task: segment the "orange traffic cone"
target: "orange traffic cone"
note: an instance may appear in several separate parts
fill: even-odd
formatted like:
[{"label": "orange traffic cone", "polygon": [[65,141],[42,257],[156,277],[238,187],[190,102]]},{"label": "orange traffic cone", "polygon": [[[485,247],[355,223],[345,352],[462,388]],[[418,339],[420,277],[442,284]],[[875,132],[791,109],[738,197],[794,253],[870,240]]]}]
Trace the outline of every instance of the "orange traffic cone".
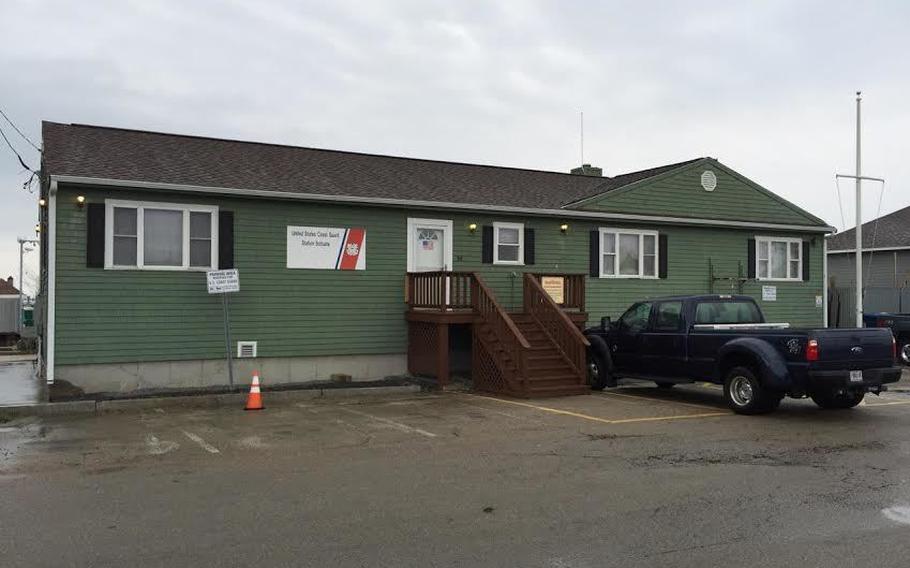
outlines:
[{"label": "orange traffic cone", "polygon": [[260,410],[264,409],[260,389],[259,372],[254,370],[253,375],[252,382],[246,405],[244,410]]}]

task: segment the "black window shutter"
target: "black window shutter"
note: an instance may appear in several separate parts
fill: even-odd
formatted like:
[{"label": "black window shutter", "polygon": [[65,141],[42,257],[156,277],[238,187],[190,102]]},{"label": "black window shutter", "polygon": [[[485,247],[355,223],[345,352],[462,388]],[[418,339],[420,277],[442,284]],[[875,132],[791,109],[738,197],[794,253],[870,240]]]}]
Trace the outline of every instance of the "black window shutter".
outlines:
[{"label": "black window shutter", "polygon": [[666,234],[660,234],[658,238],[658,277],[662,279],[667,278],[668,266],[668,239]]},{"label": "black window shutter", "polygon": [[590,240],[589,244],[590,248],[589,261],[589,273],[591,277],[598,278],[600,277],[600,234],[599,230],[592,230],[590,233]]},{"label": "black window shutter", "polygon": [[535,265],[535,230],[532,228],[524,228],[524,265]]},{"label": "black window shutter", "polygon": [[801,255],[802,253],[802,281],[810,281],[810,246],[811,246],[809,241],[803,241]]},{"label": "black window shutter", "polygon": [[754,238],[748,240],[747,267],[747,272],[748,278],[752,279],[756,279],[756,241]]},{"label": "black window shutter", "polygon": [[218,256],[219,260],[218,265],[218,269],[229,269],[234,268],[234,234],[233,211],[219,211],[218,240]]},{"label": "black window shutter", "polygon": [[493,226],[482,226],[482,263],[489,264],[493,264]]},{"label": "black window shutter", "polygon": [[87,206],[87,216],[86,221],[87,227],[86,250],[86,266],[93,268],[103,268],[105,257],[105,205],[102,203],[89,203]]}]

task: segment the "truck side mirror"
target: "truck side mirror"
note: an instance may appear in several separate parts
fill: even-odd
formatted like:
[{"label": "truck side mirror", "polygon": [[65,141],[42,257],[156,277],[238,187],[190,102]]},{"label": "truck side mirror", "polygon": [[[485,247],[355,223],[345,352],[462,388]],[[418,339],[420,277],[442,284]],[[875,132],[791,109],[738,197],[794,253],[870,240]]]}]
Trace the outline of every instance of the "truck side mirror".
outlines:
[{"label": "truck side mirror", "polygon": [[606,330],[610,328],[611,324],[611,319],[609,316],[605,316],[601,318],[601,328],[602,330]]}]

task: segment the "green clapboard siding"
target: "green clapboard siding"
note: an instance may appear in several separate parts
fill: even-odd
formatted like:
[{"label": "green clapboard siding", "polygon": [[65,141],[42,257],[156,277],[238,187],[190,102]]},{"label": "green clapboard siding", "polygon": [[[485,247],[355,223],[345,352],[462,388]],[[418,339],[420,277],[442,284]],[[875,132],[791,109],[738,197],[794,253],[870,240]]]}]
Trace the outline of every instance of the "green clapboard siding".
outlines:
[{"label": "green clapboard siding", "polygon": [[[818,225],[823,223],[799,208],[789,203],[713,160],[705,159],[677,170],[639,182],[578,205],[579,209],[621,213],[730,220],[801,225]],[[710,169],[717,177],[717,186],[712,192],[706,191],[701,184],[701,174]]]},{"label": "green clapboard siding", "polygon": [[[480,271],[506,308],[521,308],[522,272],[588,272],[589,231],[599,226],[620,226],[615,223],[572,222],[567,235],[558,231],[562,219],[520,217],[339,205],[99,188],[78,190],[96,204],[108,197],[127,200],[209,204],[234,212],[235,266],[240,270],[241,292],[230,295],[232,340],[257,340],[260,357],[403,353],[406,349],[404,278],[406,267],[406,229],[408,217],[452,219],[454,228],[454,270]],[[107,270],[85,267],[86,211],[75,206],[76,191],[61,186],[58,199],[56,339],[58,365],[72,364],[217,358],[224,356],[221,298],[207,295],[204,272],[184,272]],[[709,292],[707,260],[711,259],[719,276],[735,276],[740,262],[745,272],[747,242],[756,232],[744,230],[645,225],[637,222],[626,227],[659,230],[669,236],[669,278],[662,280],[587,279],[588,307],[592,322],[604,315],[617,316],[634,300],[660,295]],[[286,225],[367,228],[366,271],[299,270],[286,268]],[[496,221],[522,222],[536,230],[536,266],[492,266],[481,263],[481,230],[471,234],[468,224],[488,225]],[[822,294],[822,252],[820,236],[811,251],[811,282],[778,283],[778,302],[762,304],[769,319],[816,326],[822,323],[822,310],[815,307],[815,296]],[[749,283],[744,292],[760,297],[760,284]],[[784,236],[811,237],[794,233],[772,233]],[[728,291],[719,285],[715,292]]]}]

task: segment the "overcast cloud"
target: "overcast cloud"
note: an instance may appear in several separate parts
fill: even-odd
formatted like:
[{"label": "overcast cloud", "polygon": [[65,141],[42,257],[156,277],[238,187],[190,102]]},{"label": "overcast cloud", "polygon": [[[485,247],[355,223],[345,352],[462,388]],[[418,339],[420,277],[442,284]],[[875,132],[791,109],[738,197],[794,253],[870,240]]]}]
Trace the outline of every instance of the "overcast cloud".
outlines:
[{"label": "overcast cloud", "polygon": [[[910,205],[910,161],[907,157],[910,5],[906,2],[604,2],[330,1],[46,1],[0,0],[0,107],[37,143],[41,120],[77,122],[389,154],[563,171],[579,164],[579,110],[585,113],[585,158],[609,175],[706,155],[712,156],[840,228],[842,218],[835,197],[834,172],[851,173],[854,167],[854,90],[864,90],[864,172],[888,179],[882,212]],[[0,276],[18,273],[17,236],[33,236],[37,197],[19,189],[27,176],[7,148],[0,146],[0,186],[7,197],[0,218]],[[0,124],[30,165],[36,168],[40,157],[4,123]],[[864,205],[867,220],[878,211],[878,188],[870,185]],[[852,185],[844,183],[846,225],[852,225]],[[27,266],[35,281],[38,253],[29,253]]]}]

